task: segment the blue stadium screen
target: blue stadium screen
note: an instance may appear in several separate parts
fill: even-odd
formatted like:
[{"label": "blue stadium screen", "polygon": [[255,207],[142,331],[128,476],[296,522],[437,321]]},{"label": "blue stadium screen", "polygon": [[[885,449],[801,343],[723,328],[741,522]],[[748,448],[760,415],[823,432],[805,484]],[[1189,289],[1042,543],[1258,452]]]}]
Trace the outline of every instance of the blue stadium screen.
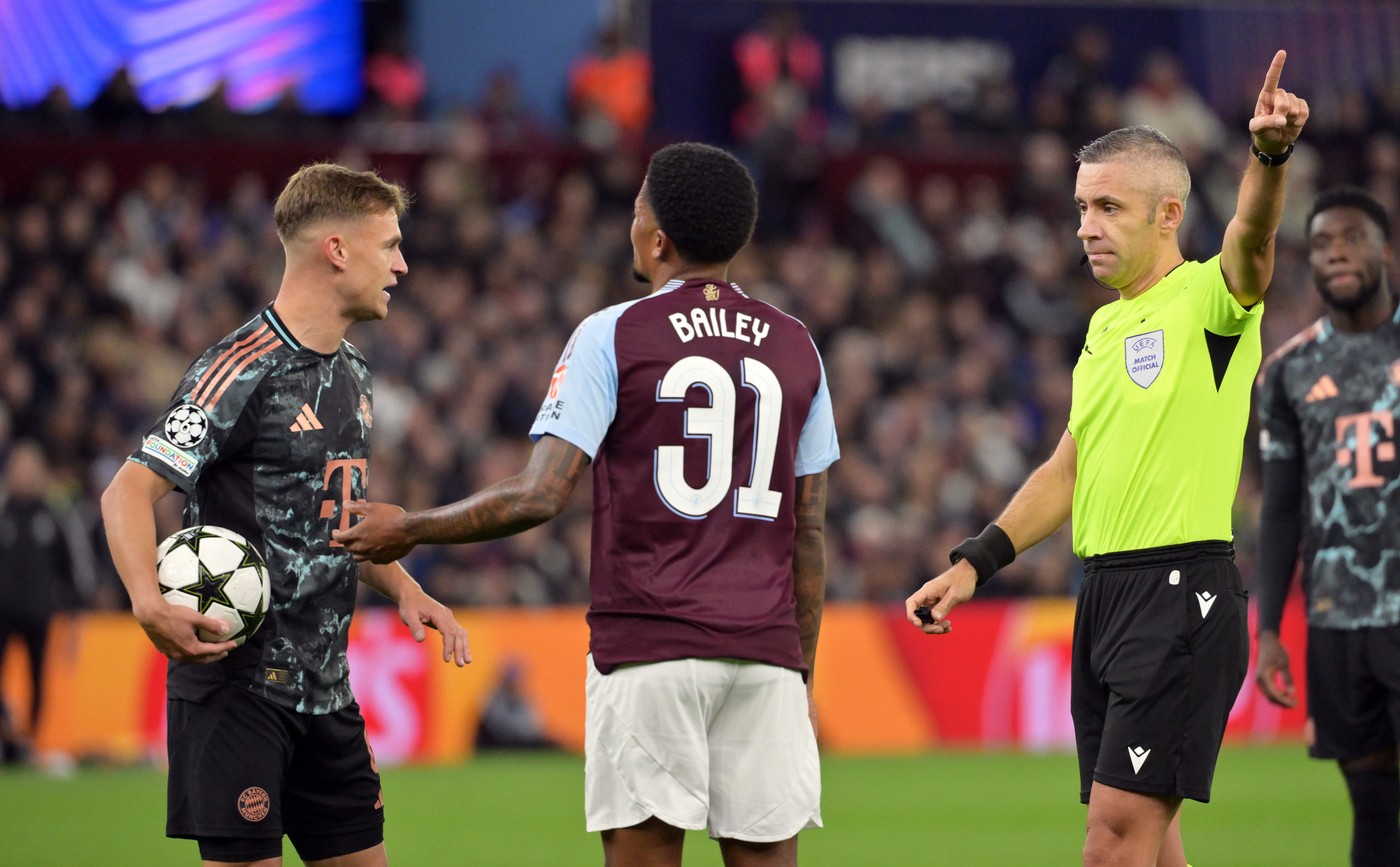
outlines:
[{"label": "blue stadium screen", "polygon": [[317,113],[345,112],[357,107],[361,93],[361,12],[355,0],[27,0],[0,0],[0,103],[12,109],[36,105],[58,86],[64,88],[74,106],[89,105],[124,66],[143,105],[153,110],[191,105],[207,98],[223,81],[229,106],[239,112],[255,112],[271,107],[290,89],[302,110]]}]

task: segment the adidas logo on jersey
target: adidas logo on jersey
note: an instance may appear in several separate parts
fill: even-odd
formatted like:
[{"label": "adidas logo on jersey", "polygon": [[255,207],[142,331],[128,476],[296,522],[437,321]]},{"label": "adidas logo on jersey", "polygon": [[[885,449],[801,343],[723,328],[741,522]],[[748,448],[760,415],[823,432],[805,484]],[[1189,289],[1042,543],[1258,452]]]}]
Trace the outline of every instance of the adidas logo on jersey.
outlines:
[{"label": "adidas logo on jersey", "polygon": [[1311,388],[1304,399],[1307,404],[1338,396],[1339,390],[1330,375],[1324,374]]},{"label": "adidas logo on jersey", "polygon": [[1150,754],[1151,750],[1146,748],[1138,747],[1128,747],[1130,761],[1132,765],[1135,775],[1139,772]]},{"label": "adidas logo on jersey", "polygon": [[321,424],[308,404],[304,404],[295,422],[290,426],[290,430],[294,432],[305,432],[323,429],[323,425]]}]

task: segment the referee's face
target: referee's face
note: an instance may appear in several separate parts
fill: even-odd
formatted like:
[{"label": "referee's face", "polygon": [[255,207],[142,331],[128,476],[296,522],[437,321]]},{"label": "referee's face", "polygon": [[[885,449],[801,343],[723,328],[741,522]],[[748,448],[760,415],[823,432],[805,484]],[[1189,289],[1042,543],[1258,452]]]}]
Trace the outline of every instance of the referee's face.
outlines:
[{"label": "referee's face", "polygon": [[1145,187],[1142,167],[1127,159],[1109,162],[1080,164],[1076,181],[1075,200],[1080,216],[1080,225],[1077,233],[1094,276],[1098,281],[1121,291],[1128,290],[1149,274],[1173,235],[1158,217],[1157,208],[1149,204],[1149,194]]}]

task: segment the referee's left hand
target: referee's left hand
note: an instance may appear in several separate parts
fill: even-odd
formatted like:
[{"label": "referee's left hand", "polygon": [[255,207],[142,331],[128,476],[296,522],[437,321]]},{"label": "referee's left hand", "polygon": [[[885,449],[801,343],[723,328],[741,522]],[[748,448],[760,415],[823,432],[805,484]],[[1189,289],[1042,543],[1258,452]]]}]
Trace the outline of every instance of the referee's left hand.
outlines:
[{"label": "referee's left hand", "polygon": [[[906,599],[906,612],[909,622],[926,634],[944,634],[951,631],[951,624],[946,619],[953,608],[971,598],[976,590],[977,574],[968,561],[961,560],[934,579],[928,582]],[[931,622],[925,621],[915,611],[921,608],[928,609],[931,616]]]}]

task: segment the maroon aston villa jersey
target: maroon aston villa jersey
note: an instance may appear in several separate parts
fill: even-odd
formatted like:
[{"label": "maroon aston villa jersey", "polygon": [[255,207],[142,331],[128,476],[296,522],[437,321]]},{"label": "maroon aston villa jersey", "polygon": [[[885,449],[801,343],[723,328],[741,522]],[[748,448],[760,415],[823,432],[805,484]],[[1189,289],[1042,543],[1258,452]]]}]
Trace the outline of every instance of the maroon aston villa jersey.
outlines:
[{"label": "maroon aston villa jersey", "polygon": [[580,324],[561,357],[531,436],[556,435],[593,457],[594,485],[590,623],[593,662],[604,675],[624,663],[690,658],[735,658],[769,663],[806,672],[797,630],[793,581],[794,500],[797,477],[822,472],[840,456],[822,362],[804,325],[770,305],[747,297],[735,284],[702,281],[673,281],[647,297],[603,310]]}]

